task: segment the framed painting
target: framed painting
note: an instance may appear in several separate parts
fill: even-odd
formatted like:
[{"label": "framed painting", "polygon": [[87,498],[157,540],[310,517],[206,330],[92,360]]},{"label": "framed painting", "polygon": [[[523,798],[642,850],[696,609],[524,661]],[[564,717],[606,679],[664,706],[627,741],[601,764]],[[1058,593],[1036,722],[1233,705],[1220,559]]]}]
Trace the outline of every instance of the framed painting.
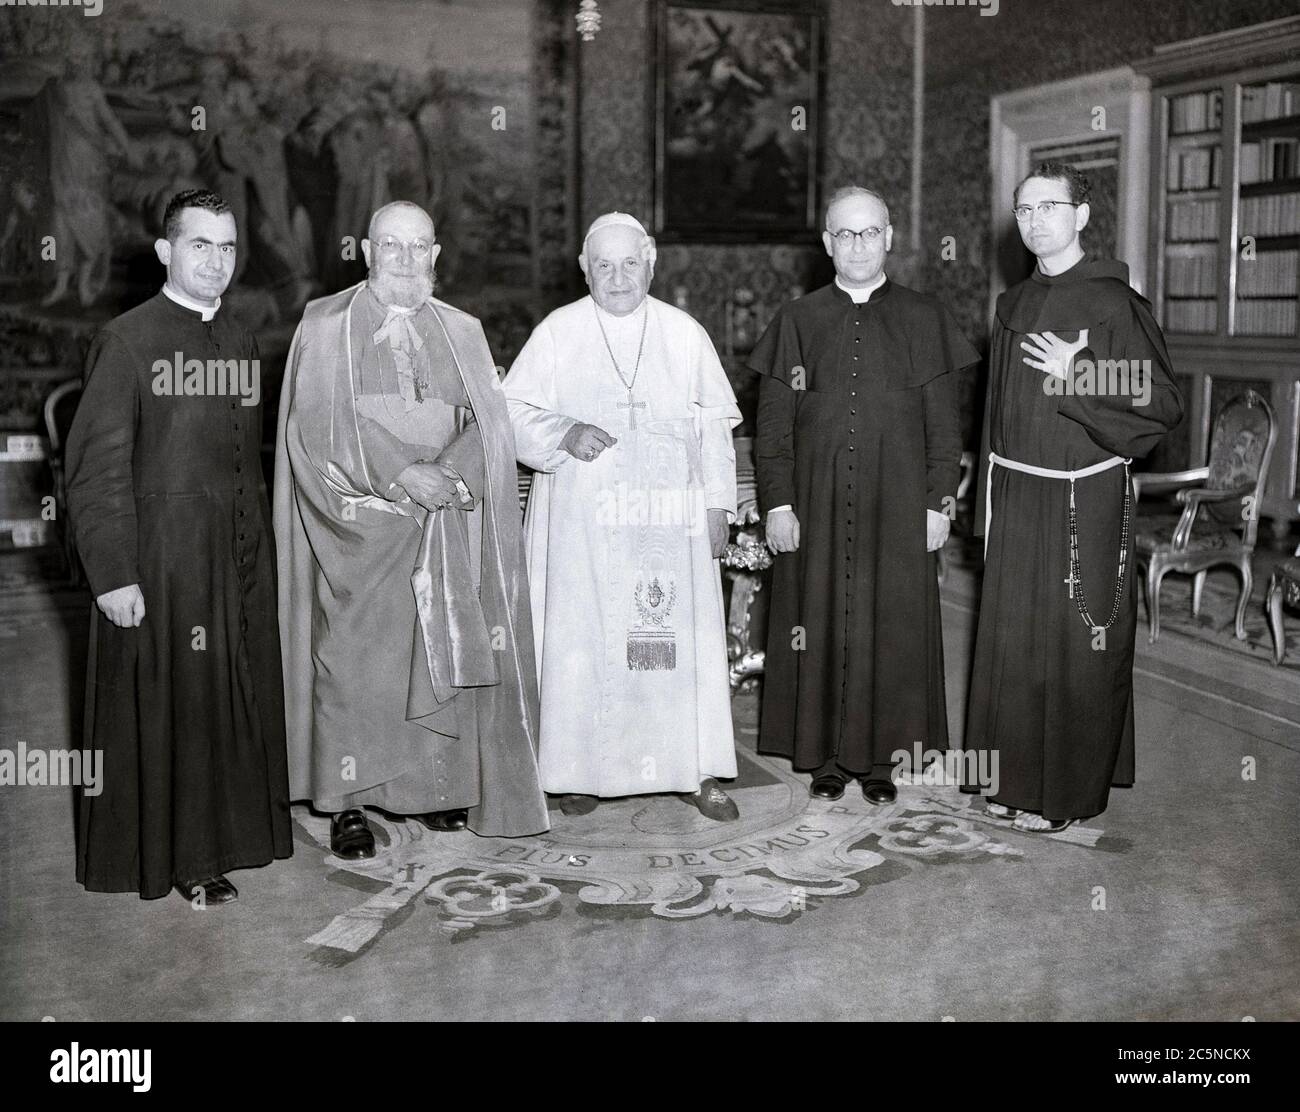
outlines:
[{"label": "framed painting", "polygon": [[667,242],[796,239],[816,232],[824,21],[819,0],[657,0],[653,105],[654,233]]}]

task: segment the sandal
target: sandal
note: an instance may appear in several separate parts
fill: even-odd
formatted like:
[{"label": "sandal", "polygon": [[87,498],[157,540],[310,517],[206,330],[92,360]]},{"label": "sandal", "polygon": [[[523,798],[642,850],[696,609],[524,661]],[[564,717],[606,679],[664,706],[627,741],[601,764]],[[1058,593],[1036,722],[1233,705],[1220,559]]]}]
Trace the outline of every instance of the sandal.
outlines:
[{"label": "sandal", "polygon": [[[1074,819],[1066,820],[1046,820],[1048,825],[1041,827],[1030,827],[1023,825],[1018,821],[1013,824],[1017,830],[1027,833],[1040,834],[1056,834],[1062,832],[1074,823]],[[1034,814],[1031,812],[1020,812],[1024,814]],[[1042,816],[1033,815],[1037,818]]]},{"label": "sandal", "polygon": [[984,811],[985,815],[991,818],[1002,821],[1012,821],[1024,812],[1018,809],[990,801],[985,804]]}]

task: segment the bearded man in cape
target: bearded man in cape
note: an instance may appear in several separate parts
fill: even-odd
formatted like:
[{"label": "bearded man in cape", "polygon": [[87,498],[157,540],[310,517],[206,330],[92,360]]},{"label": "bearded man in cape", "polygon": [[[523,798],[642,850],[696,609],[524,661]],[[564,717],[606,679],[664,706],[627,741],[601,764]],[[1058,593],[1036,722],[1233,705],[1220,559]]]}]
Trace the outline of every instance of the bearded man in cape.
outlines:
[{"label": "bearded man in cape", "polygon": [[468,828],[481,835],[521,836],[549,828],[536,764],[537,694],[511,429],[493,362],[479,321],[431,296],[438,248],[429,214],[410,202],[393,202],[375,212],[362,248],[370,272],[366,282],[308,304],[290,353],[282,395],[276,465],[275,506],[291,796],[332,815],[331,849],[342,858],[373,857],[376,846],[362,807],[415,816],[435,831]]}]

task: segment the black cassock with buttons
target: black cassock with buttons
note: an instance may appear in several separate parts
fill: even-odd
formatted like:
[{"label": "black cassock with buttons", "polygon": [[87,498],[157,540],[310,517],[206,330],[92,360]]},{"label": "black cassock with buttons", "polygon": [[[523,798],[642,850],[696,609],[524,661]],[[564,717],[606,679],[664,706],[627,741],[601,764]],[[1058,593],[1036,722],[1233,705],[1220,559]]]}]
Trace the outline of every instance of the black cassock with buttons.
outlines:
[{"label": "black cassock with buttons", "polygon": [[761,378],[755,451],[761,510],[791,505],[800,524],[800,548],[775,558],[759,742],[760,750],[789,756],[795,768],[888,778],[894,750],[948,748],[935,554],[927,552],[927,509],[943,513],[959,482],[961,446],[954,371],[978,361],[978,355],[939,301],[886,280],[861,306],[834,283],[782,307],[748,361]]},{"label": "black cassock with buttons", "polygon": [[188,360],[256,360],[256,341],[224,311],[210,321],[160,294],[109,323],[96,337],[88,357],[85,390],[68,440],[69,505],[74,536],[94,595],[139,583],[147,612],[140,627],[120,629],[95,610],[91,621],[84,744],[104,752],[102,793],[79,798],[77,880],[93,891],[137,891],[146,899],[166,895],[174,885],[291,856],[281,669],[269,508],[260,466],[261,405],[245,405],[238,395],[205,393],[174,396],[154,366]]}]

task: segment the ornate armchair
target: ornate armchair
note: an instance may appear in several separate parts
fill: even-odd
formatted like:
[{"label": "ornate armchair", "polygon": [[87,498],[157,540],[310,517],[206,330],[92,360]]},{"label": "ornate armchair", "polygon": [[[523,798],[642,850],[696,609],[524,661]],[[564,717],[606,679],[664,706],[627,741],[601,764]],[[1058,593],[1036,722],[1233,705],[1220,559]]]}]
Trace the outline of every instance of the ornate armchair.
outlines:
[{"label": "ornate armchair", "polygon": [[1252,560],[1258,525],[1258,510],[1277,432],[1271,407],[1257,392],[1250,390],[1227,401],[1213,425],[1208,465],[1180,472],[1133,474],[1135,499],[1145,492],[1167,493],[1173,489],[1183,509],[1179,519],[1155,517],[1140,522],[1135,537],[1135,564],[1146,566],[1146,595],[1151,643],[1159,637],[1159,596],[1162,578],[1170,571],[1193,575],[1192,614],[1199,615],[1203,585],[1209,568],[1219,565],[1233,565],[1242,577],[1236,614],[1235,637],[1245,640],[1244,618],[1253,583]]},{"label": "ornate armchair", "polygon": [[69,526],[64,458],[66,439],[81,396],[82,386],[80,380],[70,380],[62,383],[53,390],[44,403],[43,414],[50,448],[49,460],[53,478],[55,505],[56,528],[61,541],[70,581],[73,586],[83,586],[84,578]]},{"label": "ornate armchair", "polygon": [[1272,576],[1266,597],[1266,605],[1274,646],[1274,665],[1281,665],[1285,655],[1286,646],[1283,622],[1283,606],[1300,607],[1300,546],[1298,546],[1293,557],[1277,567]]}]

